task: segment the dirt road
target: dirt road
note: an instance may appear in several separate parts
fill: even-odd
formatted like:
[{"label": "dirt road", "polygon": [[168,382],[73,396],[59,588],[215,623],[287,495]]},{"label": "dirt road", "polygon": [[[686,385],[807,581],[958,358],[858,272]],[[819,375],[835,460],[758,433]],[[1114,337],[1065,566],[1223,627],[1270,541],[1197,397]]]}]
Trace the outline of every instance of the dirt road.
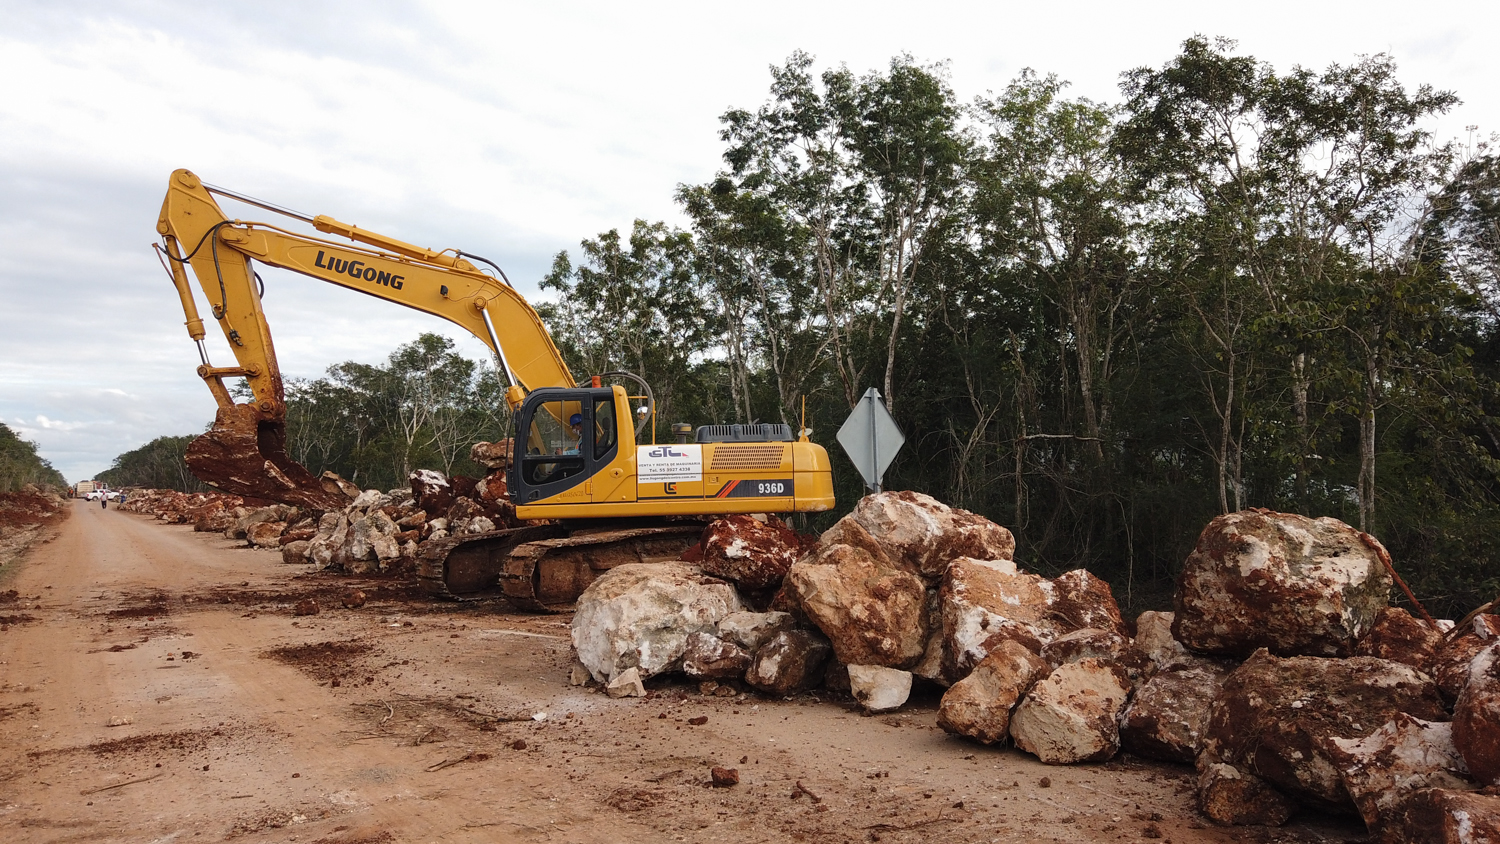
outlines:
[{"label": "dirt road", "polygon": [[[1102,766],[1047,767],[1015,751],[983,748],[948,737],[934,726],[936,698],[917,700],[898,716],[866,717],[843,701],[704,696],[688,684],[657,687],[648,699],[616,700],[569,684],[568,617],[512,614],[501,604],[432,603],[400,582],[333,577],[284,566],[273,552],[239,548],[222,538],[79,502],[55,539],[0,575],[0,842],[304,841],[313,842],[927,841],[1337,841],[1362,838],[1362,827],[1343,820],[1271,831],[1207,828],[1193,812],[1191,771],[1123,758]],[[710,766],[737,768],[739,786],[710,789]],[[363,608],[344,609],[339,598],[356,586],[369,596]],[[318,616],[295,617],[292,606],[308,597],[322,605]]]}]

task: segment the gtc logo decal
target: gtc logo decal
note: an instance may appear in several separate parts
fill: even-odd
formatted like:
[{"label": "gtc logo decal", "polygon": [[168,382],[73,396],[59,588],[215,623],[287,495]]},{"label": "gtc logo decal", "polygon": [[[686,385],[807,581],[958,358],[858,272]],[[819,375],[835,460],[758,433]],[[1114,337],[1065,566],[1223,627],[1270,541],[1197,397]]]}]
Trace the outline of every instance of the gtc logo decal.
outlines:
[{"label": "gtc logo decal", "polygon": [[355,278],[399,289],[403,288],[404,276],[390,274],[365,265],[363,261],[353,260],[346,261],[329,256],[325,265],[325,253],[320,250],[315,261],[315,267],[330,270],[339,274],[345,274]]},{"label": "gtc logo decal", "polygon": [[649,456],[655,458],[680,458],[689,456],[685,451],[675,450],[669,446],[660,446],[648,452]]}]

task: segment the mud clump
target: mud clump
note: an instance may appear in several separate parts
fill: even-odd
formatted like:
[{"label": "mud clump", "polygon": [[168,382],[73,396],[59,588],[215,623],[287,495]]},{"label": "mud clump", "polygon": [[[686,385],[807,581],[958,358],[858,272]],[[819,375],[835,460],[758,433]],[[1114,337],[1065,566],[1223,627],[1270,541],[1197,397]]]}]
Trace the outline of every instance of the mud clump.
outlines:
[{"label": "mud clump", "polygon": [[323,642],[277,648],[263,652],[260,657],[292,666],[320,681],[332,681],[350,673],[355,660],[372,654],[376,648],[368,643],[356,641],[352,642]]}]

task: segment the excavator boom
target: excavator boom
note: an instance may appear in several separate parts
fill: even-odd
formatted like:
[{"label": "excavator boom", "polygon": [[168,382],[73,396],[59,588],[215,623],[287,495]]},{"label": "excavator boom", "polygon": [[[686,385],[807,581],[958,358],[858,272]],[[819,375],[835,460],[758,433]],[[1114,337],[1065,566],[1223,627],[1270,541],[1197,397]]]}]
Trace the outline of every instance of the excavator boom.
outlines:
[{"label": "excavator boom", "polygon": [[[454,251],[440,252],[419,247],[323,216],[309,217],[262,203],[254,203],[310,224],[319,231],[339,235],[363,245],[335,242],[292,232],[270,224],[228,219],[214,198],[215,193],[255,202],[206,185],[189,170],[173,172],[156,229],[165,242],[163,250],[186,315],[189,334],[199,346],[202,363],[198,371],[219,404],[214,426],[190,445],[186,458],[194,474],[215,487],[241,495],[331,510],[348,501],[332,483],[319,480],[287,455],[285,447],[286,396],[251,259],[320,279],[447,319],[480,338],[496,355],[514,388],[571,385],[575,382],[533,308],[508,285],[488,276]],[[202,346],[205,331],[184,266],[190,266],[239,365],[212,367]],[[225,377],[244,377],[254,397],[252,403],[236,404],[224,384]],[[493,330],[496,323],[509,327],[502,338]],[[524,393],[512,390],[510,401],[517,402]]]}]

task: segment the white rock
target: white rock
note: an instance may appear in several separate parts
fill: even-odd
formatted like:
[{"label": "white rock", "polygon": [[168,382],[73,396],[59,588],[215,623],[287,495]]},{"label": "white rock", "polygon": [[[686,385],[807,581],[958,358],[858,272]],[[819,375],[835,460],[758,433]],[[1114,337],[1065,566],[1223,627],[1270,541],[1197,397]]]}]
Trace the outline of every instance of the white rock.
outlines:
[{"label": "white rock", "polygon": [[1124,669],[1095,658],[1087,658],[1060,666],[1044,679],[1035,684],[1017,709],[1010,723],[1010,733],[1017,746],[1050,765],[1109,760],[1119,749],[1118,719],[1127,701],[1132,686]]},{"label": "white rock", "polygon": [[642,678],[638,669],[633,667],[624,670],[608,681],[605,686],[606,693],[612,698],[635,697],[645,697],[645,691]]},{"label": "white rock", "polygon": [[364,510],[377,505],[385,495],[378,490],[370,489],[363,492],[353,500],[350,506],[357,509]]},{"label": "white rock", "polygon": [[1394,719],[1364,738],[1329,738],[1337,751],[1334,756],[1345,786],[1370,830],[1383,838],[1400,829],[1405,799],[1416,792],[1430,787],[1461,791],[1474,789],[1475,785],[1459,775],[1468,771],[1454,743],[1453,724],[1422,720],[1399,712]]},{"label": "white rock", "polygon": [[719,621],[717,627],[717,634],[719,638],[732,642],[752,653],[777,633],[792,627],[794,623],[790,613],[772,611],[764,613],[748,612],[737,612],[729,614]]},{"label": "white rock", "polygon": [[484,516],[478,516],[470,520],[464,531],[470,534],[476,534],[492,532],[496,529],[492,520]]},{"label": "white rock", "polygon": [[873,665],[847,665],[851,695],[869,712],[884,712],[894,710],[903,705],[909,697],[912,683],[912,674],[908,671]]},{"label": "white rock", "polygon": [[729,614],[744,609],[730,584],[708,577],[684,562],[623,564],[601,575],[579,597],[571,628],[571,638],[578,657],[598,682],[611,680],[627,669],[636,668],[644,679],[678,668],[691,632],[714,632],[718,622]]}]

